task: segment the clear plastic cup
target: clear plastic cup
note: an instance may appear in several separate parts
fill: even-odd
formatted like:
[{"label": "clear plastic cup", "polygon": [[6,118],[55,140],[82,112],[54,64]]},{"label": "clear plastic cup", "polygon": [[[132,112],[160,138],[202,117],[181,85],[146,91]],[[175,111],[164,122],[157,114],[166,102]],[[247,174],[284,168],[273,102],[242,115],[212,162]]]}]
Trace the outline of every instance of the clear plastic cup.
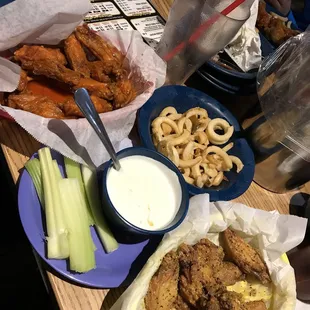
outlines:
[{"label": "clear plastic cup", "polygon": [[247,131],[256,157],[256,163],[254,180],[260,185],[272,191],[283,192],[296,188],[310,181],[310,56],[309,52],[310,46],[310,31],[306,32],[290,39],[276,50],[276,52],[264,60],[260,67],[257,78],[258,84],[258,94],[263,114]]},{"label": "clear plastic cup", "polygon": [[167,61],[167,77],[166,84],[182,84],[205,62],[226,46],[233,38],[244,23],[250,17],[250,8],[254,0],[248,0],[244,1],[236,0],[175,0],[169,14],[168,20],[165,27],[164,33],[156,49],[158,55]]}]

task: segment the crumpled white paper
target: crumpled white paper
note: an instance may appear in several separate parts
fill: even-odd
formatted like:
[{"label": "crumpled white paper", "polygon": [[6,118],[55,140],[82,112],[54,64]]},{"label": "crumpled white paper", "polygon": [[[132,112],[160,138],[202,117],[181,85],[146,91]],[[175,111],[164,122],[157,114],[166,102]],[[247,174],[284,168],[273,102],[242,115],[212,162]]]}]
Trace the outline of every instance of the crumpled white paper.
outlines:
[{"label": "crumpled white paper", "polygon": [[87,14],[92,8],[91,4],[89,0],[46,0],[42,1],[36,0],[14,0],[14,1],[0,8],[0,18],[1,22],[0,35],[0,52],[13,47],[22,42],[26,43],[41,44],[58,44],[60,40],[66,38],[79,23],[83,20],[83,16]]},{"label": "crumpled white paper", "polygon": [[209,194],[203,194],[191,198],[188,215],[182,224],[175,230],[165,235],[161,243],[156,251],[149,259],[135,280],[114,305],[110,310],[140,310],[144,309],[143,301],[148,288],[149,283],[153,275],[159,267],[162,259],[169,251],[174,250],[183,242],[192,245],[196,243],[202,238],[206,237],[218,245],[219,233],[229,227],[238,232],[241,232],[243,238],[249,243],[260,251],[269,269],[275,288],[273,293],[274,299],[271,309],[276,310],[295,310],[296,296],[295,276],[293,268],[281,259],[282,254],[295,247],[303,240],[305,234],[307,222],[306,219],[288,215],[282,215],[276,212],[271,212],[250,208],[242,204],[230,202],[223,202],[209,203]]},{"label": "crumpled white paper", "polygon": [[244,72],[248,71],[255,68],[258,68],[262,60],[261,47],[261,43],[259,35],[255,30],[258,11],[258,6],[259,0],[255,0],[251,7],[250,12],[250,16],[249,18],[240,29],[236,35],[232,40],[225,48],[225,50],[229,55]]},{"label": "crumpled white paper", "polygon": [[[143,42],[142,36],[136,31],[106,31],[97,33],[109,40],[126,55],[134,77],[134,84],[139,90],[139,94],[134,101],[124,108],[100,115],[116,151],[120,150],[120,142],[128,136],[134,124],[137,110],[150,98],[155,89],[163,85],[165,81],[166,65],[162,59],[155,53],[153,49]],[[66,156],[78,162],[97,167],[109,159],[109,155],[92,128],[85,119],[69,120],[48,119],[23,111],[14,109],[0,105],[0,110],[7,112],[20,125],[37,140]],[[10,36],[5,35],[6,40],[0,41],[0,50],[14,46],[24,40],[28,42],[44,44],[57,44],[61,40],[69,35],[82,20],[83,16],[89,9],[89,0],[77,0],[73,1],[65,0],[32,1],[16,0],[19,4],[28,2],[23,11],[17,10],[15,14],[25,30],[25,34],[21,32],[20,26],[16,26],[16,30],[7,21],[4,25],[10,28]],[[0,58],[0,91],[10,91],[17,88],[18,83],[18,68],[8,66],[6,60]],[[33,11],[37,13],[33,21],[27,17],[23,21],[21,16],[32,15]],[[5,5],[0,11],[0,16],[4,15],[2,9],[9,10]],[[14,20],[13,13],[10,8],[10,20]],[[0,34],[6,33],[6,29],[1,27]],[[56,7],[52,9],[52,3]],[[43,7],[47,11],[43,13]]]}]

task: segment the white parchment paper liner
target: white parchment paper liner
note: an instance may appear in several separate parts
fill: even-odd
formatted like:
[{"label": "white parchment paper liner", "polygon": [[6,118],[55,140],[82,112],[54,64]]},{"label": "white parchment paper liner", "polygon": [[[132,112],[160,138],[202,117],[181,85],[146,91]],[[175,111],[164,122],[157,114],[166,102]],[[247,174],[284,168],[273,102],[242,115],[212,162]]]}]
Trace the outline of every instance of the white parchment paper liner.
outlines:
[{"label": "white parchment paper liner", "polygon": [[139,310],[144,309],[143,302],[144,297],[147,291],[149,282],[160,265],[162,258],[170,251],[175,249],[182,243],[193,244],[197,243],[200,239],[206,237],[218,244],[219,232],[224,231],[228,226],[240,233],[247,242],[259,249],[267,264],[275,287],[274,292],[274,301],[271,309],[291,310],[295,309],[296,297],[296,290],[294,273],[293,268],[281,259],[281,255],[299,244],[303,239],[305,234],[307,221],[306,219],[288,215],[281,215],[276,212],[268,212],[256,209],[250,208],[242,204],[230,202],[225,202],[209,203],[209,197],[207,193],[190,198],[190,203],[189,212],[184,222],[175,230],[165,235],[161,243],[155,253],[151,256],[142,270],[134,281],[110,310]]}]

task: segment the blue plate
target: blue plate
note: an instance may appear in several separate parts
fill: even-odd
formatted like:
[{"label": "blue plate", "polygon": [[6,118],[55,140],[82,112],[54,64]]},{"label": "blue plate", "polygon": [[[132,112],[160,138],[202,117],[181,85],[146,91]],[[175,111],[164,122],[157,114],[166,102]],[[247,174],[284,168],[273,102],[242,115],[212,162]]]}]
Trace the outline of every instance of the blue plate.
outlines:
[{"label": "blue plate", "polygon": [[221,185],[217,187],[205,188],[202,189],[192,185],[188,184],[188,190],[191,195],[195,195],[209,192],[211,201],[218,201],[222,200],[227,201],[236,198],[245,192],[248,188],[253,180],[255,164],[253,152],[244,137],[241,129],[235,117],[222,105],[217,101],[204,93],[188,87],[180,86],[165,86],[155,91],[152,97],[143,105],[138,114],[138,130],[143,145],[148,148],[155,150],[152,140],[151,133],[151,123],[160,113],[166,106],[174,106],[179,113],[183,113],[191,108],[198,107],[204,108],[208,111],[210,118],[224,118],[235,128],[235,132],[229,142],[234,142],[234,147],[228,154],[238,156],[242,161],[245,167],[238,175],[234,169],[225,174],[229,181],[223,181]]},{"label": "blue plate", "polygon": [[[120,236],[119,243],[119,248],[115,251],[109,254],[105,252],[94,228],[95,227],[91,227],[92,238],[96,247],[95,255],[96,261],[96,268],[86,273],[81,273],[71,272],[68,268],[68,264],[67,260],[46,259],[46,240],[45,214],[42,210],[34,185],[26,169],[24,169],[19,180],[18,197],[18,205],[20,218],[25,232],[31,244],[36,251],[46,263],[60,274],[69,280],[88,287],[105,288],[113,288],[130,284],[137,275],[146,262],[149,257],[156,249],[162,237],[154,237],[145,239],[134,239],[129,236],[125,235]],[[57,160],[61,172],[64,176],[64,163],[62,155],[52,150],[52,157]],[[37,153],[32,156],[37,158]]]}]

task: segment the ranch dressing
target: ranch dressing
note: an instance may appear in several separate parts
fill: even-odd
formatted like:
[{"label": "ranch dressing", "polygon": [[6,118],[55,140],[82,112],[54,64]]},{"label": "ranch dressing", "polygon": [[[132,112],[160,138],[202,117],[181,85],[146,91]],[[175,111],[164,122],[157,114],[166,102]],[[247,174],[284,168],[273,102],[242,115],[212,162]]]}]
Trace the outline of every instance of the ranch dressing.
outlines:
[{"label": "ranch dressing", "polygon": [[148,157],[138,155],[134,155],[120,159],[121,168],[118,172],[115,168],[110,168],[107,175],[107,189],[109,197],[115,208],[122,217],[132,224],[140,228],[148,230],[157,230],[164,229],[174,218],[180,206],[182,194],[180,184],[177,175],[162,163]]}]

